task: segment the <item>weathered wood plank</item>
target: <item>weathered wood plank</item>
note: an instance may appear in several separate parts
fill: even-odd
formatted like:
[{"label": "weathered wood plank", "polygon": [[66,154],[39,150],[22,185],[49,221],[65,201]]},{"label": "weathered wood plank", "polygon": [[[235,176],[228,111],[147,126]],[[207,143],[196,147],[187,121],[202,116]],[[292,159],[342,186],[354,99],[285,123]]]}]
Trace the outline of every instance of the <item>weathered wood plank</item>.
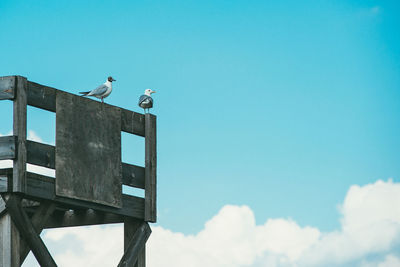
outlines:
[{"label": "weathered wood plank", "polygon": [[[146,242],[149,237],[151,233],[151,230],[147,222],[142,222],[140,226],[137,229],[131,239],[128,246],[125,248],[125,252],[118,265],[118,267],[130,267],[134,265],[134,264],[138,259],[139,254],[142,252],[145,246]],[[131,234],[126,232],[125,232],[125,236]],[[129,231],[133,229],[129,229],[128,231]],[[144,265],[140,266],[141,267]]]},{"label": "weathered wood plank", "polygon": [[46,267],[57,266],[54,260],[47,249],[44,243],[40,237],[36,232],[32,223],[27,215],[21,206],[21,199],[16,195],[10,195],[5,197],[6,206],[11,218],[18,230],[21,235],[28,244],[37,260],[40,265]]},{"label": "weathered wood plank", "polygon": [[56,102],[55,98],[57,89],[32,82],[28,81],[27,103],[32,106],[54,112],[56,111]]},{"label": "weathered wood plank", "polygon": [[13,172],[13,169],[11,168],[3,168],[5,169],[0,169],[0,175],[2,176],[6,176],[11,174],[12,176]]},{"label": "weathered wood plank", "polygon": [[[143,221],[126,217],[124,220],[124,253],[126,252],[133,237],[138,228],[140,227],[143,222]],[[145,267],[145,246],[146,248],[145,244],[139,253],[136,263],[135,263],[130,266],[137,267]]]},{"label": "weathered wood plank", "polygon": [[14,99],[15,79],[16,81],[15,76],[3,76],[5,77],[0,77],[0,100],[9,99]]},{"label": "weathered wood plank", "polygon": [[27,177],[27,182],[28,184],[27,188],[27,192],[26,192],[28,196],[37,197],[38,199],[53,200],[55,197],[55,191],[54,187],[55,179],[49,177],[43,176],[39,174],[33,173],[28,172]]},{"label": "weathered wood plank", "polygon": [[126,185],[138,188],[144,189],[145,187],[145,168],[138,166],[125,163],[122,163],[122,180],[124,185]]},{"label": "weathered wood plank", "polygon": [[41,166],[48,168],[55,169],[55,147],[50,145],[40,143],[28,140],[27,143],[27,162],[33,164]]},{"label": "weathered wood plank", "polygon": [[0,193],[8,192],[8,187],[7,185],[8,181],[7,177],[1,176],[0,177]]},{"label": "weathered wood plank", "polygon": [[[109,212],[118,215],[126,216],[140,219],[144,219],[144,199],[139,197],[122,194],[122,208],[118,209],[94,203],[65,198],[56,197],[54,187],[55,179],[53,178],[38,174],[27,172],[27,181],[28,185],[27,190],[27,197],[40,201],[43,200],[53,200],[60,205],[69,209],[72,207],[88,209],[104,212]],[[7,169],[0,169],[0,176],[9,176],[12,171],[12,167]]]},{"label": "weathered wood plank", "polygon": [[0,192],[11,192],[12,190],[12,184],[13,169],[11,168],[8,168],[4,169],[0,169]]},{"label": "weathered wood plank", "polygon": [[4,214],[6,210],[5,203],[1,196],[0,197],[0,217]]},{"label": "weathered wood plank", "polygon": [[[55,147],[50,145],[40,143],[28,140],[27,143],[27,162],[33,164],[53,169],[55,168]],[[145,172],[145,168],[143,167],[125,163],[122,163],[122,180],[123,184],[134,187],[144,189]],[[0,146],[1,144],[1,136],[0,138]]]},{"label": "weathered wood plank", "polygon": [[[47,110],[52,112],[56,112],[56,97],[57,91],[63,92],[57,89],[29,81],[28,82],[28,98],[27,103],[32,106]],[[144,123],[145,119],[143,114],[138,113],[128,110],[121,108],[119,108],[121,111],[121,129],[122,131],[134,134],[145,137]],[[105,104],[107,106],[117,108],[117,107],[111,105]]]},{"label": "weathered wood plank", "polygon": [[135,267],[145,267],[146,265],[146,245],[144,245],[144,246],[139,253],[137,261],[134,266]]},{"label": "weathered wood plank", "polygon": [[[44,228],[45,224],[52,214],[55,208],[55,204],[50,202],[42,202],[35,212],[31,219],[32,224],[38,235],[40,235],[40,234]],[[21,240],[20,249],[20,260],[21,264],[22,264],[28,255],[30,251],[30,249],[27,243],[23,240]]]},{"label": "weathered wood plank", "polygon": [[0,139],[0,160],[10,159],[14,159],[16,154],[16,137],[14,136],[1,136]]},{"label": "weathered wood plank", "polygon": [[[55,169],[55,147],[51,145],[44,144],[28,140],[27,141],[27,163],[33,164],[53,169]],[[143,189],[145,188],[145,168],[140,166],[124,163],[122,163],[122,184]],[[2,141],[0,136],[0,147]],[[1,152],[0,155],[1,158]]]},{"label": "weathered wood plank", "polygon": [[54,178],[52,178],[37,174],[28,172],[28,180],[27,178],[28,186],[27,191],[26,198],[31,198],[40,201],[44,199],[49,200],[55,201],[57,205],[65,207],[69,209],[71,208],[90,209],[103,212],[107,212],[119,215],[132,217],[140,219],[144,219],[144,199],[138,197],[122,194],[122,208],[116,208],[103,205],[91,202],[68,198],[61,197],[57,197],[55,194]]},{"label": "weathered wood plank", "polygon": [[5,267],[9,267],[20,266],[20,254],[19,256],[20,235],[17,229],[11,219],[11,215],[7,213],[0,217],[0,266]]},{"label": "weathered wood plank", "polygon": [[156,183],[157,165],[156,142],[156,116],[148,113],[145,116],[145,220],[151,222],[156,222],[157,217],[156,198]]},{"label": "weathered wood plank", "polygon": [[105,105],[100,102],[57,91],[56,100],[57,109],[56,117],[56,194],[59,196],[95,202],[116,207],[121,207],[122,181],[121,152],[121,115],[120,109],[109,105]]},{"label": "weathered wood plank", "polygon": [[138,113],[128,110],[121,108],[121,129],[122,131],[130,133],[144,137],[145,135],[145,119],[143,114]]},{"label": "weathered wood plank", "polygon": [[[33,164],[53,169],[55,169],[55,147],[51,145],[44,144],[28,140],[27,141],[27,163]],[[124,163],[122,163],[122,184],[143,189],[145,188],[145,168],[140,166]],[[2,141],[0,136],[0,147]]]},{"label": "weathered wood plank", "polygon": [[57,228],[61,227],[82,226],[96,225],[103,224],[118,223],[122,223],[124,217],[117,215],[109,213],[100,212],[89,209],[87,210],[83,210],[61,211],[55,211],[46,223],[45,228]]},{"label": "weathered wood plank", "polygon": [[26,158],[27,154],[26,147],[27,125],[27,80],[25,77],[17,76],[16,79],[16,88],[15,92],[16,94],[15,99],[13,105],[13,133],[17,138],[17,144],[16,149],[18,152],[16,157],[13,162],[13,192],[26,192]]}]

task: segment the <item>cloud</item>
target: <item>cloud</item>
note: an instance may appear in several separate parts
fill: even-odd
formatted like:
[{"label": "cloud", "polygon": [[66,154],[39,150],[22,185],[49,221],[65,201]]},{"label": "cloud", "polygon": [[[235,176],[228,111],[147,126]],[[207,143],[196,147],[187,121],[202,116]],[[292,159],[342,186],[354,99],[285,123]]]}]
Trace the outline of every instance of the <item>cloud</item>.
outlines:
[{"label": "cloud", "polygon": [[[147,253],[147,263],[149,267],[173,266],[178,267],[195,267],[199,266],[220,267],[240,267],[245,266],[258,267],[267,266],[278,267],[333,266],[390,267],[399,266],[400,260],[394,250],[400,246],[400,183],[395,183],[391,180],[385,181],[379,180],[375,183],[362,186],[354,185],[349,189],[340,209],[341,215],[341,228],[335,231],[325,233],[314,227],[298,225],[294,220],[283,218],[268,219],[264,224],[257,225],[253,211],[247,206],[225,205],[216,215],[206,222],[203,230],[194,235],[186,235],[157,226],[152,227],[153,232],[148,242]],[[115,266],[122,254],[123,246],[123,227],[119,225],[48,230],[44,235],[45,241],[54,253],[56,260],[60,266]],[[367,261],[371,255],[375,257],[376,261]]]},{"label": "cloud", "polygon": [[[107,226],[77,227],[71,227],[67,229],[60,229],[46,230],[45,236],[45,240],[49,247],[54,247],[63,243],[61,253],[56,252],[54,258],[58,266],[117,266],[123,253],[123,228],[119,225],[109,225]],[[66,250],[64,245],[69,246]],[[102,254],[107,255],[105,258]]]},{"label": "cloud", "polygon": [[[203,230],[194,235],[187,235],[177,232],[173,232],[160,226],[152,227],[153,231],[148,243],[147,262],[150,267],[157,267],[166,265],[195,267],[200,266],[232,267],[247,266],[257,267],[262,266],[274,266],[278,267],[291,266],[339,266],[351,262],[358,261],[358,265],[363,267],[374,266],[397,266],[400,259],[394,256],[393,249],[400,244],[400,187],[400,183],[379,180],[374,183],[362,186],[354,185],[350,187],[340,208],[340,218],[341,226],[338,230],[324,233],[315,227],[298,225],[294,220],[285,218],[271,218],[261,225],[256,224],[253,211],[247,206],[225,205],[216,215],[206,222]],[[119,225],[78,227],[45,231],[44,238],[55,253],[55,258],[60,266],[115,266],[122,255],[123,247],[123,227]],[[54,176],[54,170],[44,168],[28,164],[28,171]],[[44,142],[35,132],[30,130],[27,139],[39,142]],[[367,255],[380,255],[380,261],[366,261]],[[12,167],[12,161],[0,161],[0,168]],[[72,244],[66,249],[60,249],[59,244]],[[23,266],[30,266],[31,259]]]},{"label": "cloud", "polygon": [[37,135],[36,132],[32,131],[34,130],[29,130],[28,132],[27,139],[33,141],[42,143],[44,142],[42,138]]},{"label": "cloud", "polygon": [[400,265],[400,258],[397,257],[391,254],[390,254],[386,256],[383,261],[379,262],[363,262],[360,267],[399,267]]},{"label": "cloud", "polygon": [[329,262],[338,264],[361,258],[372,253],[383,253],[388,251],[400,240],[400,205],[395,203],[400,203],[400,184],[390,180],[386,182],[379,180],[373,184],[369,184],[361,187],[356,185],[351,187],[348,192],[341,208],[342,217],[340,231],[323,234],[316,244],[301,258],[306,264],[316,264],[324,262]]},{"label": "cloud", "polygon": [[[269,219],[264,225],[256,225],[253,212],[246,206],[224,206],[219,213],[206,223],[204,230],[195,236],[187,236],[177,233],[173,233],[160,227],[154,228],[154,236],[149,245],[149,266],[163,266],[169,255],[174,259],[183,259],[178,254],[182,253],[189,259],[184,259],[182,263],[173,266],[238,266],[338,266],[356,260],[361,260],[368,255],[376,253],[389,253],[394,246],[399,243],[400,235],[400,205],[394,203],[400,203],[400,184],[390,180],[386,182],[380,180],[372,184],[361,186],[351,186],[341,207],[341,230],[323,233],[316,228],[307,226],[302,228],[295,221],[288,219]],[[151,255],[163,255],[163,251],[166,246],[170,247],[163,257],[151,257]]]}]

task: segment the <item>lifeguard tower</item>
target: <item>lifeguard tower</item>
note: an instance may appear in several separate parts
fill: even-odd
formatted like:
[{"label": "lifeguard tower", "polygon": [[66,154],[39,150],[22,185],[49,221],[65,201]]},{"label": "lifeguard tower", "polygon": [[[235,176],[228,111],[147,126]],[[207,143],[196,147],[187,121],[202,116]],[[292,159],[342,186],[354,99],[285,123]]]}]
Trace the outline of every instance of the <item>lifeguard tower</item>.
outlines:
[{"label": "lifeguard tower", "polygon": [[[13,168],[0,169],[0,267],[20,267],[31,249],[40,266],[57,266],[39,235],[43,229],[63,227],[94,225],[112,223],[124,223],[124,253],[118,265],[145,267],[145,244],[151,232],[148,222],[156,222],[156,116],[149,114],[142,114],[82,97],[32,82],[21,76],[0,77],[0,100],[13,100],[13,136],[0,136],[0,160],[13,160]],[[27,140],[27,105],[56,113],[55,146]],[[145,138],[145,166],[138,166],[121,162],[121,131]],[[26,167],[28,163],[56,170],[55,178],[28,172]],[[121,193],[123,185],[144,190],[144,198]],[[11,114],[2,114],[2,116],[11,116]]]}]

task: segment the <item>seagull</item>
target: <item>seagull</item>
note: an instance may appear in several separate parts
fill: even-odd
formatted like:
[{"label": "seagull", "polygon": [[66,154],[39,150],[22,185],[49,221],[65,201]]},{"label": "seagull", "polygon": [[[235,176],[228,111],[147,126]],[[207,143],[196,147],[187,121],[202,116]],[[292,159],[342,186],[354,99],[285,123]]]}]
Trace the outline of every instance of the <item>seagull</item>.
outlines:
[{"label": "seagull", "polygon": [[98,98],[101,99],[102,103],[104,103],[103,99],[107,97],[112,91],[112,82],[115,81],[117,81],[110,76],[109,76],[104,84],[103,84],[99,86],[95,89],[91,91],[83,92],[78,92],[84,96],[93,96]]},{"label": "seagull", "polygon": [[156,93],[157,92],[150,89],[146,89],[144,92],[144,95],[141,95],[139,99],[138,105],[144,109],[144,113],[146,113],[146,108],[149,113],[149,109],[153,107],[153,100],[151,96],[152,93]]}]

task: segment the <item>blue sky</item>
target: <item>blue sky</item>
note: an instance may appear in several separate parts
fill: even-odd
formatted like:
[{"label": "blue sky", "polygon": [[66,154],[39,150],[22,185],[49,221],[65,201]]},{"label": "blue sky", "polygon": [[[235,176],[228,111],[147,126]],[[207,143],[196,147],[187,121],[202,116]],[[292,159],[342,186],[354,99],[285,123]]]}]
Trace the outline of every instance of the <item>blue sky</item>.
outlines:
[{"label": "blue sky", "polygon": [[[400,22],[398,1],[14,1],[2,0],[0,4],[1,54],[0,75],[22,75],[33,81],[73,93],[94,88],[110,74],[117,80],[113,92],[105,102],[140,112],[136,100],[146,87],[155,89],[155,108],[151,111],[158,116],[158,225],[176,232],[195,234],[225,205],[247,205],[254,211],[256,222],[262,224],[269,218],[291,218],[301,226],[314,226],[323,231],[333,231],[340,228],[340,215],[338,209],[351,185],[363,185],[391,178],[397,183],[400,179],[400,75]],[[46,125],[54,126],[54,115],[31,108],[29,125],[45,142],[54,142],[54,132],[46,129]],[[128,162],[143,163],[143,142],[139,139],[124,137],[126,147],[123,157]],[[1,120],[0,133],[9,133],[11,126],[10,103],[0,103]]]}]

